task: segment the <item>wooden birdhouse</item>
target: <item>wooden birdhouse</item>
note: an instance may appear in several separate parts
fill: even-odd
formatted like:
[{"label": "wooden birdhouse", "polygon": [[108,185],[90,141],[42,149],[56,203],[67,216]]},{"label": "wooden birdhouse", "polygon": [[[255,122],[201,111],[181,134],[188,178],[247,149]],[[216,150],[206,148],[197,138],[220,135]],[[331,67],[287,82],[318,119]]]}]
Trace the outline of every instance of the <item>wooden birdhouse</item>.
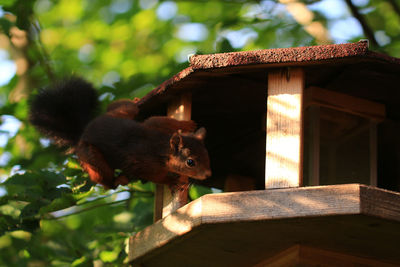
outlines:
[{"label": "wooden birdhouse", "polygon": [[185,205],[187,194],[183,191],[171,196],[168,190],[158,187],[155,212],[157,222],[130,238],[130,261],[133,266],[379,266],[395,266],[400,264],[400,193],[394,192],[400,190],[400,81],[400,59],[369,51],[367,41],[362,41],[352,44],[346,44],[277,49],[194,56],[190,58],[190,66],[162,84],[140,100],[140,117],[144,119],[150,116],[167,114],[178,119],[192,119],[207,129],[206,145],[209,151],[213,176],[200,184],[232,192],[206,195]]}]

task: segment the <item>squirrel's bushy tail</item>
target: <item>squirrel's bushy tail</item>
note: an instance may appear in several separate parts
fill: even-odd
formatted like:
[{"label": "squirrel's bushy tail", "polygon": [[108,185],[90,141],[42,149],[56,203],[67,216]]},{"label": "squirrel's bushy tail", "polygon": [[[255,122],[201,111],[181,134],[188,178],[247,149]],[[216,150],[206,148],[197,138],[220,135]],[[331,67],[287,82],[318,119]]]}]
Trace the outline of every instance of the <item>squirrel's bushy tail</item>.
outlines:
[{"label": "squirrel's bushy tail", "polygon": [[30,109],[29,120],[39,131],[60,145],[65,146],[71,146],[76,145],[88,122],[93,119],[96,114],[99,105],[97,92],[91,84],[80,78],[72,77],[41,90],[30,102]]}]

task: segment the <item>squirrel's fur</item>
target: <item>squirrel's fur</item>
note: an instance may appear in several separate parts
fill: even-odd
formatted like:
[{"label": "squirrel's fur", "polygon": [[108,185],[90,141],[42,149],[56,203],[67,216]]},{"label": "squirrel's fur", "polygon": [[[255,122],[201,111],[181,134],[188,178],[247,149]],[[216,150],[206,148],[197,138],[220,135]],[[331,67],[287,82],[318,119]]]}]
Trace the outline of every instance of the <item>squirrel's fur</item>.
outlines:
[{"label": "squirrel's fur", "polygon": [[[59,145],[70,147],[77,156],[83,169],[88,173],[92,181],[101,184],[107,188],[114,188],[121,184],[127,184],[130,180],[142,179],[173,186],[177,183],[176,176],[183,175],[198,179],[205,179],[211,175],[208,153],[204,145],[205,129],[201,128],[196,131],[196,124],[192,121],[179,121],[168,117],[160,116],[151,117],[143,122],[133,120],[139,111],[137,106],[132,100],[119,100],[111,103],[104,114],[97,116],[99,104],[96,90],[87,82],[79,78],[73,77],[41,91],[30,101],[30,113],[29,120],[38,130]],[[116,169],[122,171],[118,175],[114,174]]]}]

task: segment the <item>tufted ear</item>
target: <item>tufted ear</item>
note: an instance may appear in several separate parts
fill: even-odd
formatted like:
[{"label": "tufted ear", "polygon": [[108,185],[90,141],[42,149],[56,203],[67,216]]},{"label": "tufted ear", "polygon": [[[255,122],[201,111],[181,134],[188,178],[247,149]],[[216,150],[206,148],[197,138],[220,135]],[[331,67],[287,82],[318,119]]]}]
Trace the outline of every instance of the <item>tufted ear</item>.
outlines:
[{"label": "tufted ear", "polygon": [[204,140],[206,136],[206,129],[203,127],[199,128],[194,134],[194,135],[197,139]]},{"label": "tufted ear", "polygon": [[170,141],[170,146],[172,151],[177,152],[183,147],[182,137],[180,133],[178,132],[176,132],[171,136]]}]

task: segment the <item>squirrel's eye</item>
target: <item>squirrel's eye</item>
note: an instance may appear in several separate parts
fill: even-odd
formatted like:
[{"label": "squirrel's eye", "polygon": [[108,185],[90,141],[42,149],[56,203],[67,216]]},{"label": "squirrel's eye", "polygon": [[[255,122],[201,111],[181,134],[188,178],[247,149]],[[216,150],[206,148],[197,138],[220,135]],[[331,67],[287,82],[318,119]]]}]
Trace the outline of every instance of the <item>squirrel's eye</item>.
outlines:
[{"label": "squirrel's eye", "polygon": [[195,161],[191,159],[188,159],[186,162],[187,166],[191,167],[195,166]]}]

